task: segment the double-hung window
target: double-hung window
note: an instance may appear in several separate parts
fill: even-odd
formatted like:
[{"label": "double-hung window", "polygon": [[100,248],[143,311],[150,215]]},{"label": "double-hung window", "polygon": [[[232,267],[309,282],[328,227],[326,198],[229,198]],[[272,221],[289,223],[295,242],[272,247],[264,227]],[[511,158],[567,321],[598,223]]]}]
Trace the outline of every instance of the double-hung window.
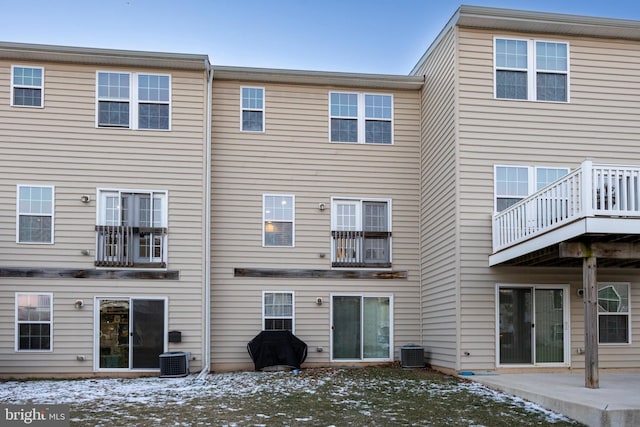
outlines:
[{"label": "double-hung window", "polygon": [[96,227],[97,239],[96,266],[105,267],[139,267],[162,268],[166,267],[167,257],[167,191],[160,191],[100,190],[98,202],[98,223]]},{"label": "double-hung window", "polygon": [[268,247],[294,247],[295,200],[294,195],[281,195],[267,194],[263,196],[263,246]]},{"label": "double-hung window", "polygon": [[630,342],[630,314],[629,283],[598,283],[598,331],[599,343],[616,344],[624,344]]},{"label": "double-hung window", "polygon": [[97,72],[97,127],[110,127],[138,129],[170,130],[171,95],[171,79],[169,75],[163,75],[121,72]]},{"label": "double-hung window", "polygon": [[53,310],[52,305],[53,295],[49,293],[37,294],[39,293],[16,293],[16,342],[15,347],[16,351],[52,351],[52,332]]},{"label": "double-hung window", "polygon": [[12,66],[11,95],[11,106],[34,107],[44,107],[43,87],[44,83],[44,69],[40,67]]},{"label": "double-hung window", "polygon": [[294,333],[294,292],[263,292],[263,330],[287,330]]},{"label": "double-hung window", "polygon": [[393,99],[391,95],[358,93],[330,92],[330,141],[336,142],[379,144],[393,144]]},{"label": "double-hung window", "polygon": [[265,119],[264,108],[264,88],[254,87],[241,87],[241,130],[249,132],[263,132],[265,127],[264,124]]},{"label": "double-hung window", "polygon": [[332,204],[332,267],[341,267],[391,268],[391,201],[375,199],[351,199],[333,198]]},{"label": "double-hung window", "polygon": [[543,101],[568,102],[569,98],[569,43],[533,40],[495,38],[495,98]]},{"label": "double-hung window", "polygon": [[48,244],[53,243],[54,235],[54,186],[17,185],[17,243],[33,243]]},{"label": "double-hung window", "polygon": [[137,74],[138,82],[137,88],[138,94],[138,129],[159,129],[168,130],[170,126],[170,79],[169,75]]},{"label": "double-hung window", "polygon": [[534,167],[532,166],[495,166],[495,211],[498,212],[503,210],[550,184],[558,180],[569,172],[569,168]]}]

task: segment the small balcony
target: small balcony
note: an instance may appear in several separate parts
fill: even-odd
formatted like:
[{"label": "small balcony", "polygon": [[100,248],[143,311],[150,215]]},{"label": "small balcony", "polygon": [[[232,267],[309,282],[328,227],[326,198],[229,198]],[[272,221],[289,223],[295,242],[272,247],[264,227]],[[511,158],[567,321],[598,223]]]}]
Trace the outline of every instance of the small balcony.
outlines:
[{"label": "small balcony", "polygon": [[490,257],[490,265],[500,264],[552,246],[558,243],[586,235],[595,238],[606,236],[620,240],[637,240],[640,235],[640,166],[605,165],[584,161],[579,168],[537,192],[493,216],[493,253]]},{"label": "small balcony", "polygon": [[390,246],[391,232],[367,231],[332,231],[332,267],[341,268],[388,268],[392,267],[390,255]]},{"label": "small balcony", "polygon": [[166,255],[167,229],[158,227],[138,227],[126,226],[99,225],[95,226],[97,236],[96,257],[95,266],[100,267],[125,268],[166,268]]}]

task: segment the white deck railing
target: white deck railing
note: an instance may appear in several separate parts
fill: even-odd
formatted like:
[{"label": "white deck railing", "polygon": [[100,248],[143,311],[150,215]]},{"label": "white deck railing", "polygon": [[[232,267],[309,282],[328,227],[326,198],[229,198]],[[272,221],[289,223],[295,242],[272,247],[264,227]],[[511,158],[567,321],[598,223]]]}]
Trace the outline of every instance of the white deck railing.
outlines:
[{"label": "white deck railing", "polygon": [[535,193],[493,216],[493,253],[560,227],[577,219],[596,216],[621,217],[640,217],[640,166],[602,165],[594,165],[591,161],[587,160],[582,163],[581,167]]}]

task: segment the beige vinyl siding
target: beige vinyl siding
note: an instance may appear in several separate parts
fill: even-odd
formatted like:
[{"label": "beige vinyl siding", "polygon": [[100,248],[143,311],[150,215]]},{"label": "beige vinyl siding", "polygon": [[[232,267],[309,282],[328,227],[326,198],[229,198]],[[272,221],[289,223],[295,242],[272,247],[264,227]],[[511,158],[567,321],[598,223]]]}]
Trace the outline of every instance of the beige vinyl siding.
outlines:
[{"label": "beige vinyl siding", "polygon": [[[496,33],[466,28],[460,30],[459,50],[460,78],[459,112],[460,209],[461,319],[460,350],[471,352],[471,357],[462,359],[462,369],[491,369],[495,367],[495,304],[494,295],[496,283],[572,283],[574,290],[581,282],[581,271],[551,275],[549,269],[521,269],[489,268],[487,259],[491,251],[491,217],[493,209],[493,169],[496,164],[577,168],[586,157],[599,163],[640,164],[640,153],[637,149],[637,106],[640,101],[640,83],[636,72],[640,57],[636,43],[630,41],[568,37],[549,35]],[[493,36],[537,39],[568,42],[570,54],[570,103],[536,102],[493,99]],[[637,367],[637,350],[640,344],[635,343],[622,349],[618,346],[600,346],[600,367]],[[572,366],[581,368],[584,358],[576,353],[578,347],[583,347],[582,307],[572,294],[571,318],[572,322]],[[598,281],[609,281],[615,272],[601,270],[598,274]],[[637,284],[632,284],[632,294],[637,294]]]},{"label": "beige vinyl siding", "polygon": [[456,43],[455,30],[451,29],[440,41],[417,74],[426,74],[422,98],[421,191],[420,219],[421,223],[421,259],[422,341],[429,356],[429,363],[434,366],[457,369],[458,301],[458,279],[456,213],[457,202],[456,189],[457,168],[456,161],[456,58],[455,51]]},{"label": "beige vinyl siding", "polygon": [[[9,107],[9,86],[12,62],[4,59],[0,64],[0,136],[3,154],[0,158],[0,247],[2,267],[94,269],[96,238],[95,228],[97,188],[112,188],[168,191],[168,269],[179,271],[180,280],[109,280],[0,278],[2,286],[0,316],[4,319],[0,363],[2,374],[24,373],[25,365],[44,374],[92,373],[94,296],[168,296],[169,330],[183,331],[183,344],[170,344],[170,350],[191,351],[197,360],[192,362],[191,369],[200,369],[203,358],[204,291],[205,205],[205,158],[206,78],[204,72],[161,69],[112,68],[118,71],[172,74],[171,131],[157,131],[99,128],[95,127],[95,83],[97,70],[113,70],[109,67],[55,63],[18,64],[44,66],[44,109]],[[16,290],[23,292],[54,292],[54,353],[27,356],[14,353],[14,294]],[[16,243],[16,184],[55,185],[55,245],[46,245]],[[83,298],[86,306],[80,310],[73,308],[76,298]],[[74,357],[79,354],[86,355],[88,362],[77,362]],[[91,195],[91,202],[86,204],[80,201],[81,195]],[[34,360],[46,360],[50,363],[33,366]],[[89,250],[90,256],[82,255],[81,250]]]},{"label": "beige vinyl siding", "polygon": [[[351,88],[252,83],[214,79],[213,102],[212,195],[212,365],[214,370],[252,367],[245,345],[262,327],[262,291],[295,291],[295,334],[309,345],[308,363],[328,364],[330,352],[330,293],[374,293],[394,296],[396,358],[398,347],[409,342],[419,342],[419,320],[417,255],[418,251],[417,209],[419,165],[419,114],[418,93],[414,91],[352,90],[356,92],[392,93],[394,101],[394,146],[329,143],[328,95],[331,90],[351,91]],[[408,270],[409,280],[357,280],[237,278],[232,275],[235,268],[331,269],[331,200],[332,196],[391,199],[392,205],[393,237],[393,270]],[[295,247],[262,247],[262,194],[295,195]],[[240,132],[240,87],[249,85],[265,87],[265,133]],[[323,297],[324,305],[317,306],[316,297]],[[319,202],[326,205],[324,212],[318,209]],[[315,352],[319,346],[324,352]]]}]

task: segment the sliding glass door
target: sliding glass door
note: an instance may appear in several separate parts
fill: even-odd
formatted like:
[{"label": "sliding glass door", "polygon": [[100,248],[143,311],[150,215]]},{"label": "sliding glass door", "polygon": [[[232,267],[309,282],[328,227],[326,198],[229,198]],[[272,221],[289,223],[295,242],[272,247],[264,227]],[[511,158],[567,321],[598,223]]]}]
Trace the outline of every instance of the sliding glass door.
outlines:
[{"label": "sliding glass door", "polygon": [[166,315],[166,300],[162,298],[149,299],[141,298],[128,298],[99,298],[97,306],[98,331],[97,346],[99,354],[97,369],[104,369],[159,369],[159,356],[165,351],[166,343],[165,319]]},{"label": "sliding glass door", "polygon": [[332,299],[332,360],[384,360],[391,359],[393,350],[391,321],[392,317],[392,298],[388,296],[334,295]]},{"label": "sliding glass door", "polygon": [[500,365],[520,364],[565,364],[567,358],[568,338],[565,333],[568,329],[568,313],[565,300],[568,287],[504,287],[498,289],[498,335],[499,343],[498,348]]}]

